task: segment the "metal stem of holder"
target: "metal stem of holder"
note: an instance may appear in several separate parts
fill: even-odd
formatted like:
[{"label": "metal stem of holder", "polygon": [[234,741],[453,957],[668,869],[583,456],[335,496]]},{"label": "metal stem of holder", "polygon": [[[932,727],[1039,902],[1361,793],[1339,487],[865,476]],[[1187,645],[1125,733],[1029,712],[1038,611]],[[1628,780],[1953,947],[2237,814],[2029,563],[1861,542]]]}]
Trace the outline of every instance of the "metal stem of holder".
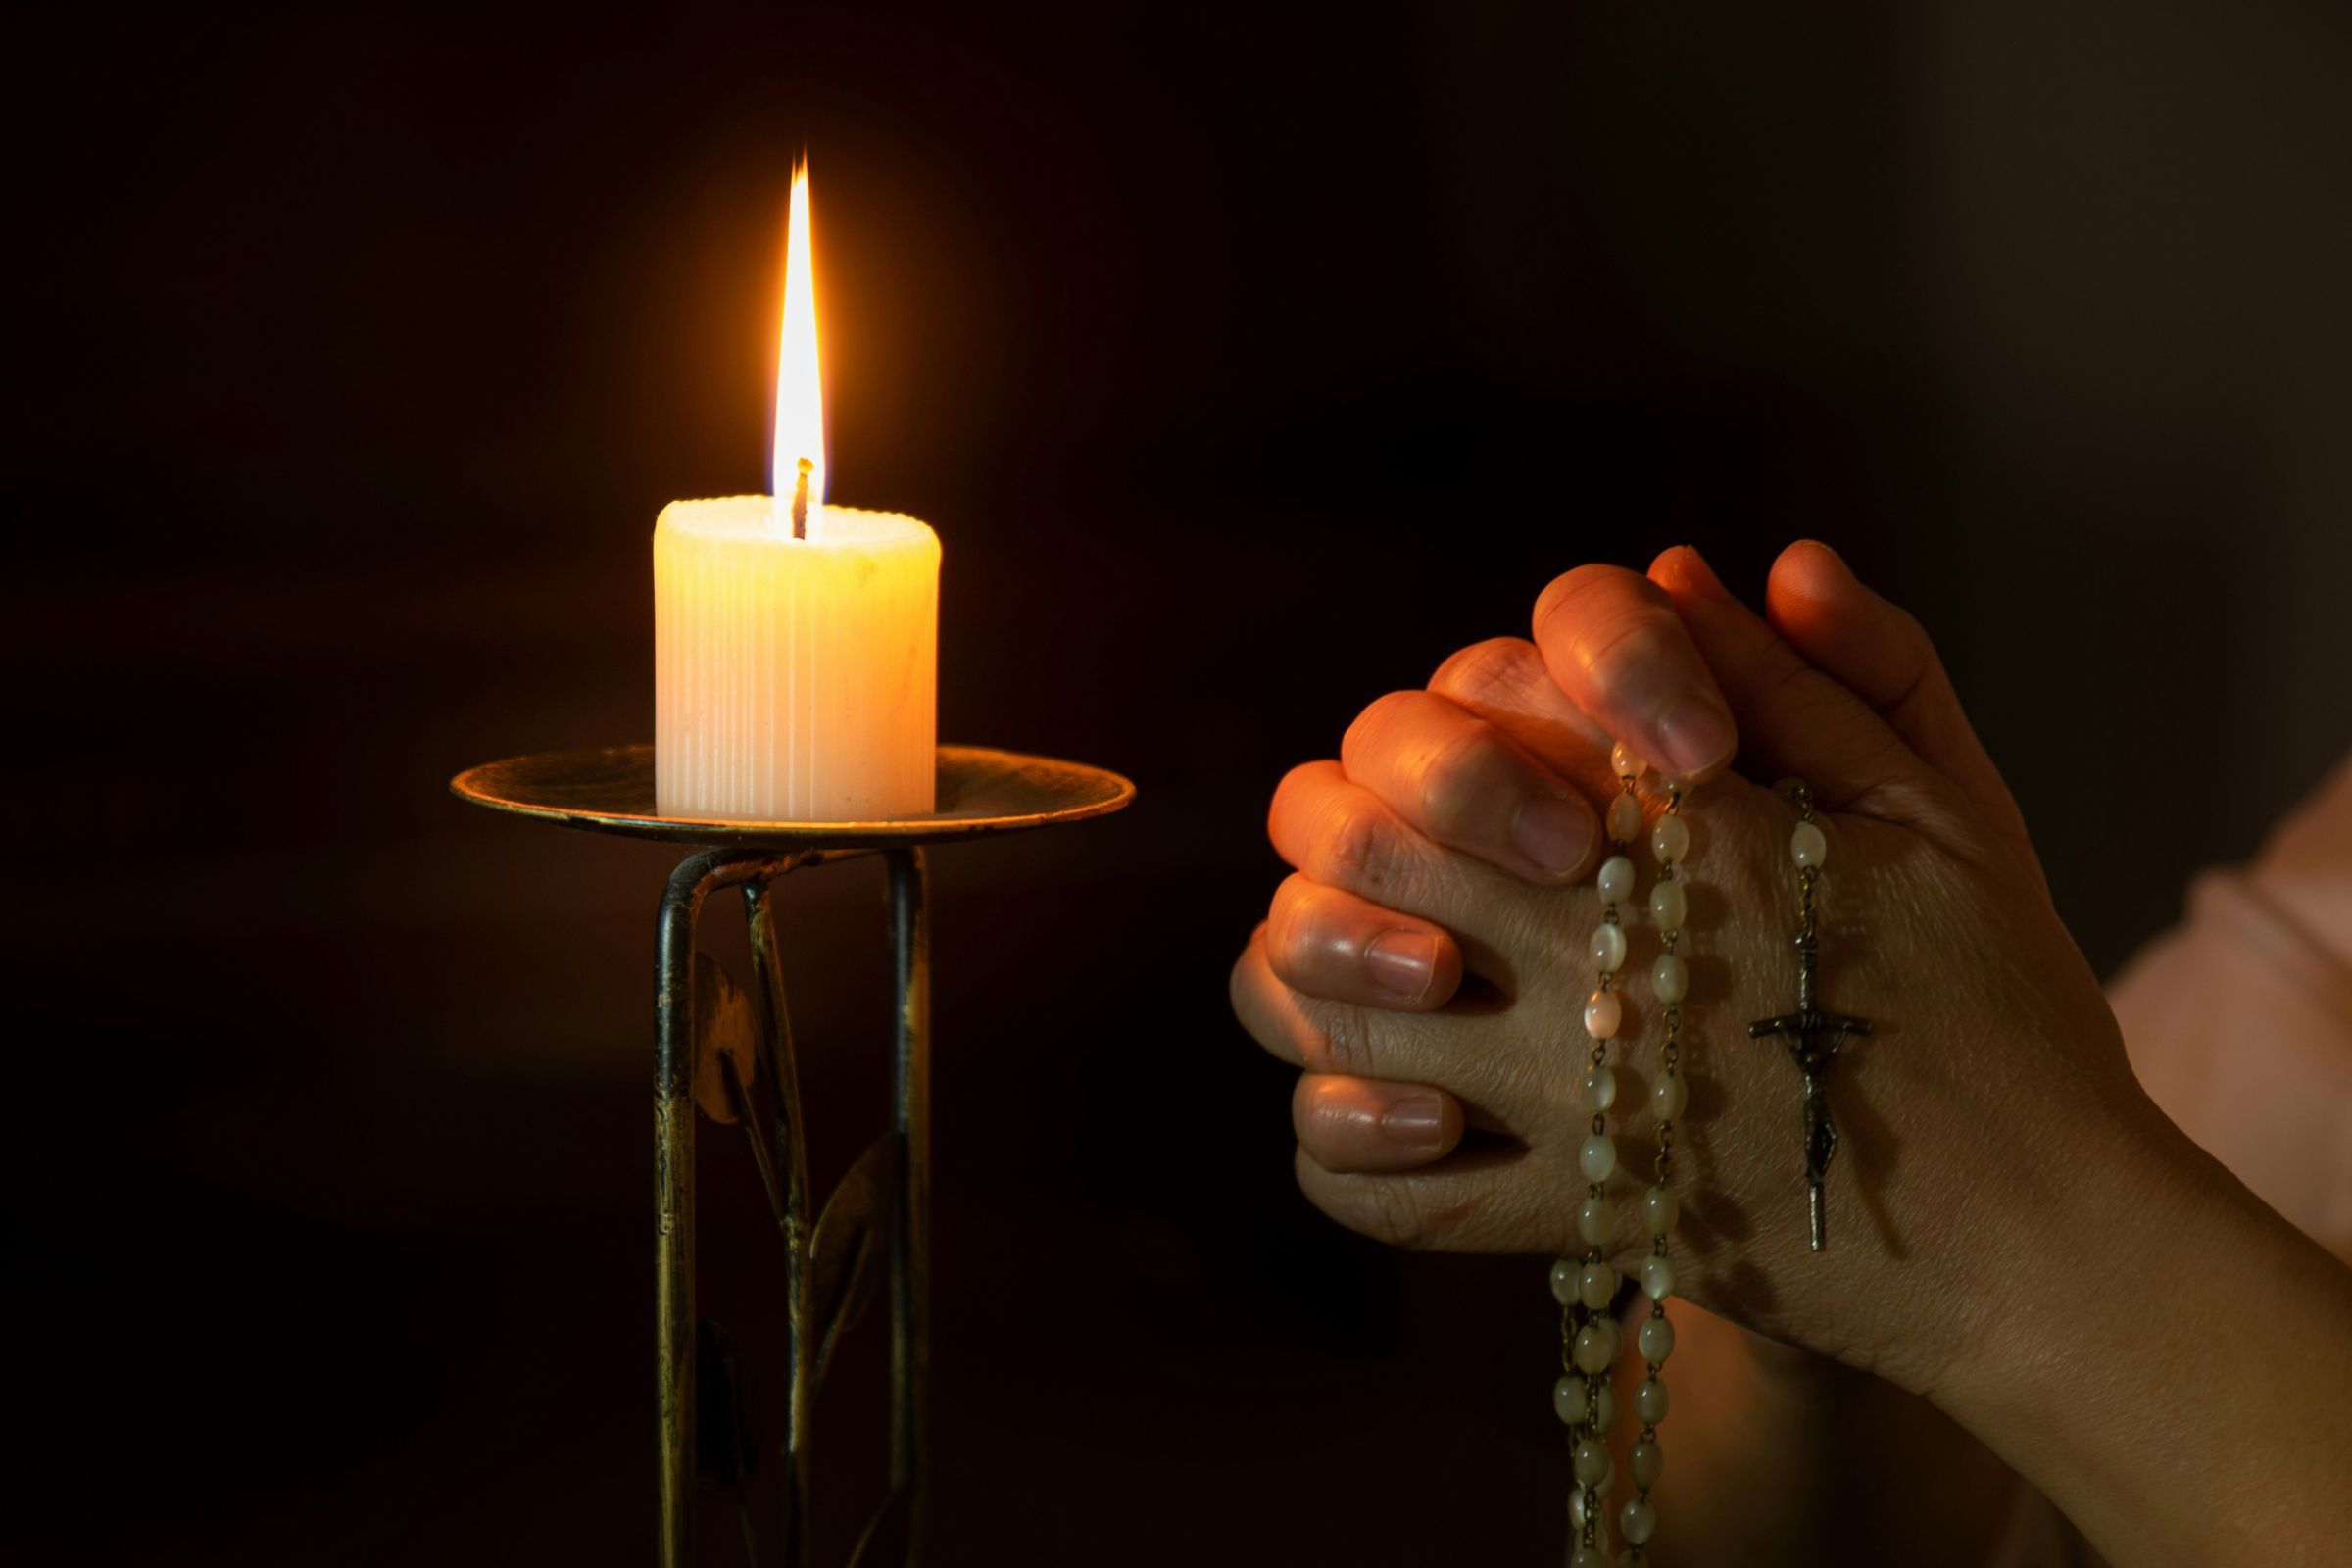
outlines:
[{"label": "metal stem of holder", "polygon": [[[656,1052],[656,1351],[660,1460],[659,1535],[664,1567],[692,1561],[697,1487],[705,1471],[739,1488],[755,1456],[739,1452],[698,1467],[698,1439],[741,1443],[741,1391],[725,1373],[725,1356],[704,1330],[696,1308],[695,1178],[699,1077],[715,1070],[736,1120],[743,1126],[782,1237],[787,1272],[788,1406],[785,1421],[782,1530],[787,1563],[805,1562],[808,1546],[808,1463],[814,1396],[839,1333],[857,1313],[871,1281],[876,1223],[887,1215],[891,1328],[888,1500],[859,1546],[911,1561],[924,1473],[925,1304],[928,1279],[929,962],[925,864],[920,848],[887,850],[895,997],[891,1127],[812,1222],[794,1045],[772,907],[773,883],[824,856],[713,850],[690,857],[671,874],[661,909]],[[757,1029],[760,1068],[750,1083],[705,1007],[725,983],[705,980],[695,939],[699,914],[710,893],[733,885],[743,889],[755,974],[765,1017]],[[705,1395],[729,1401],[719,1420],[698,1421]],[[757,1113],[756,1079],[765,1079],[773,1106],[764,1124]]]},{"label": "metal stem of holder", "polygon": [[[452,780],[453,792],[478,805],[569,827],[707,846],[673,870],[660,907],[656,1029],[656,1332],[659,1563],[667,1568],[693,1564],[699,1483],[713,1479],[737,1495],[747,1553],[760,1562],[759,1533],[747,1486],[756,1465],[746,1390],[731,1343],[697,1314],[696,1160],[698,1114],[742,1125],[781,1236],[787,1268],[786,1351],[789,1363],[781,1513],[783,1561],[794,1568],[809,1562],[809,1453],[814,1400],[837,1341],[888,1269],[890,1332],[889,1497],[859,1539],[852,1568],[906,1568],[916,1560],[928,1445],[926,1419],[929,1155],[930,966],[925,846],[1080,821],[1123,809],[1135,792],[1123,777],[1081,764],[974,748],[940,748],[934,813],[863,823],[721,823],[662,816],[655,804],[652,748],[636,746],[520,758],[473,768]],[[895,995],[891,1125],[812,1214],[799,1083],[773,904],[774,884],[798,869],[869,853],[886,859]],[[758,1007],[696,944],[698,918],[711,892],[732,886],[745,896]]]}]

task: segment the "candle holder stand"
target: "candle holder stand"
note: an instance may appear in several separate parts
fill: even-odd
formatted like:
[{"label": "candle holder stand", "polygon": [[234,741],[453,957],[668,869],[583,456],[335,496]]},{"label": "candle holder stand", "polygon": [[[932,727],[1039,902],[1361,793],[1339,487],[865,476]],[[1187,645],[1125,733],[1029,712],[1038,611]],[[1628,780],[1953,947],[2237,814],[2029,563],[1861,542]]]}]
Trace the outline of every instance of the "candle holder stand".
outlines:
[{"label": "candle holder stand", "polygon": [[[809,1560],[808,1464],[815,1396],[839,1334],[887,1275],[890,1323],[889,1496],[861,1534],[853,1568],[915,1561],[925,1479],[929,1172],[929,954],[926,847],[1064,824],[1121,810],[1135,789],[1118,775],[1081,764],[976,748],[940,747],[935,812],[922,816],[851,823],[719,822],[662,816],[656,808],[652,747],[633,746],[524,757],[471,768],[452,780],[452,792],[474,804],[568,827],[701,846],[672,871],[659,908],[655,1022],[655,1362],[658,1417],[658,1559],[663,1568],[689,1568],[694,1559],[698,1483],[710,1480],[738,1496],[747,1552],[761,1556],[748,1484],[756,1462],[733,1345],[696,1313],[696,1153],[698,1115],[743,1127],[785,1250],[788,1396],[783,1427],[781,1531],[784,1562],[800,1568]],[[891,1124],[823,1202],[811,1204],[798,1074],[771,890],[793,871],[872,853],[886,858],[895,999]],[[746,994],[696,944],[697,919],[710,893],[737,887],[745,901],[755,984]]]}]

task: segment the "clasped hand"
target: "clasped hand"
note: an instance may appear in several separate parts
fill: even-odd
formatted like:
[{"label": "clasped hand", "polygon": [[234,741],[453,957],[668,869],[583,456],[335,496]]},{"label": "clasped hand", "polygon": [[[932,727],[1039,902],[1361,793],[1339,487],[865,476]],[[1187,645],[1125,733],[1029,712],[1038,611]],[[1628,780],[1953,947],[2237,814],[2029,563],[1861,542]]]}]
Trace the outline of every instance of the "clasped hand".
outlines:
[{"label": "clasped hand", "polygon": [[[1819,545],[1796,545],[1774,567],[1764,617],[1731,598],[1694,551],[1669,551],[1646,576],[1602,565],[1572,570],[1543,592],[1530,640],[1495,639],[1450,658],[1426,689],[1381,697],[1348,727],[1338,760],[1304,763],[1281,781],[1269,818],[1273,846],[1294,869],[1232,974],[1234,1009],[1263,1048],[1296,1066],[1297,1178],[1312,1201],[1341,1223],[1401,1247],[1570,1255],[1582,1251],[1585,1030],[1605,810],[1623,790],[1609,759],[1616,740],[1685,785],[1690,832],[1682,1051],[1691,1094],[1677,1136],[1676,1289],[1702,1307],[1929,1393],[1982,1353],[2035,1261],[2001,1247],[2019,1215],[2061,1205],[2073,1172],[2156,1115],[2134,1084],[2099,987],[2055,914],[2013,799],[1972,733],[1924,632]],[[1844,1138],[1830,1182],[1834,1246],[1807,1251],[1799,1076],[1780,1042],[1749,1040],[1745,1025],[1793,1005],[1796,909],[1790,805],[1767,786],[1787,774],[1807,780],[1831,850],[1820,904],[1823,1004],[1879,1021],[1836,1062],[1829,1089]],[[1659,1007],[1644,980],[1659,944],[1645,910],[1657,795],[1647,790],[1637,894],[1624,905],[1626,1024],[1612,1047],[1621,1200],[1646,1187]],[[1649,1250],[1636,1202],[1619,1201],[1614,1245],[1621,1269]]]}]

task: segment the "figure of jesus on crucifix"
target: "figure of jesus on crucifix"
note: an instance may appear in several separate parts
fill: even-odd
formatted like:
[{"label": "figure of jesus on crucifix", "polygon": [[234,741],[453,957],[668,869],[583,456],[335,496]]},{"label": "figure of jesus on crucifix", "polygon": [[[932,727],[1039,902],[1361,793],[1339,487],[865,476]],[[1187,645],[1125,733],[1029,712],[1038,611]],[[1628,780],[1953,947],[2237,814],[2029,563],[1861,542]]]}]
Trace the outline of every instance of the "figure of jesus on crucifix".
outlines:
[{"label": "figure of jesus on crucifix", "polygon": [[1802,1106],[1811,1250],[1817,1252],[1826,1249],[1826,1223],[1823,1189],[1826,1171],[1836,1152],[1838,1136],[1828,1104],[1826,1080],[1829,1069],[1848,1036],[1869,1036],[1872,1026],[1868,1019],[1821,1011],[1817,1005],[1816,985],[1818,943],[1812,905],[1812,872],[1804,872],[1804,924],[1795,940],[1799,962],[1797,1010],[1753,1022],[1747,1028],[1752,1039],[1782,1036],[1803,1079]]}]

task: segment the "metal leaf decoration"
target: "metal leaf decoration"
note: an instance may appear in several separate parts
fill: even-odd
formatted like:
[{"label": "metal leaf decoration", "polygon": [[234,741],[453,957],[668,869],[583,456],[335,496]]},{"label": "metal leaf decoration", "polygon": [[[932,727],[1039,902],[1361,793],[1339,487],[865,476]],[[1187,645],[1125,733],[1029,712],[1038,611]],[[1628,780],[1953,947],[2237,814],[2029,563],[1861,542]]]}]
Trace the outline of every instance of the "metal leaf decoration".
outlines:
[{"label": "metal leaf decoration", "polygon": [[737,1082],[747,1092],[756,1079],[759,1051],[759,1025],[751,1000],[718,961],[706,953],[695,955],[695,994],[694,1014],[696,1038],[693,1084],[697,1107],[715,1122],[732,1125],[739,1119],[725,1080],[722,1061],[732,1064]]},{"label": "metal leaf decoration", "polygon": [[814,1375],[820,1380],[841,1333],[856,1322],[871,1298],[886,1268],[886,1237],[895,1197],[895,1164],[891,1138],[886,1136],[870,1146],[843,1178],[820,1213],[809,1247],[811,1322],[816,1326]]}]

